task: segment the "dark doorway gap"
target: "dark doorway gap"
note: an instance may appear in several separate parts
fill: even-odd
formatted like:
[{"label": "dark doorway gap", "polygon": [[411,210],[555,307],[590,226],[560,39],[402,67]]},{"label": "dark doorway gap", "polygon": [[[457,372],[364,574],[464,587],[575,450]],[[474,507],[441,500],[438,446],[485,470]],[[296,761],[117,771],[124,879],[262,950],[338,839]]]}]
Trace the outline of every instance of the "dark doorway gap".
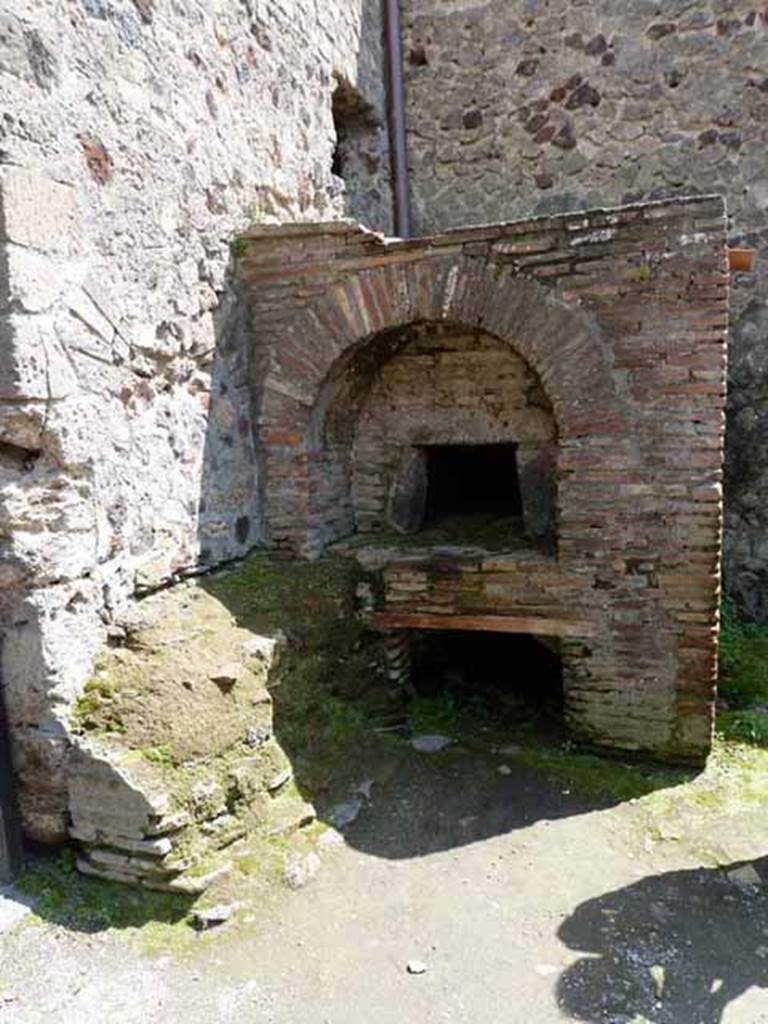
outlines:
[{"label": "dark doorway gap", "polygon": [[[0,679],[0,884],[10,882],[21,869],[23,860],[22,831],[15,790],[15,776],[12,765],[9,724],[6,711],[3,685]],[[3,647],[0,642],[0,655]]]},{"label": "dark doorway gap", "polygon": [[347,167],[350,150],[377,130],[378,125],[373,106],[345,79],[337,74],[336,79],[337,84],[332,95],[332,115],[336,141],[332,155],[331,170],[332,174],[339,178],[344,179],[347,173]]}]

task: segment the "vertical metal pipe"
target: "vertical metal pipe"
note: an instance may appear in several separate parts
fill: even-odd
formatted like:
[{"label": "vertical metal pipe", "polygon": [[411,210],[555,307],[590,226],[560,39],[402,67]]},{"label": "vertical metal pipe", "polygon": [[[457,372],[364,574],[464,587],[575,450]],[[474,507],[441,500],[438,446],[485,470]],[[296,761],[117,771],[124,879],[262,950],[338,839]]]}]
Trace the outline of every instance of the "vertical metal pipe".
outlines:
[{"label": "vertical metal pipe", "polygon": [[5,710],[3,687],[0,679],[0,884],[11,881],[21,868],[22,862],[22,845],[21,830],[15,796],[13,770],[11,761],[9,727]]},{"label": "vertical metal pipe", "polygon": [[400,237],[406,238],[412,235],[407,153],[401,35],[399,0],[385,0],[385,30],[388,84],[388,102],[390,134],[391,163],[394,182],[394,219],[395,233]]}]

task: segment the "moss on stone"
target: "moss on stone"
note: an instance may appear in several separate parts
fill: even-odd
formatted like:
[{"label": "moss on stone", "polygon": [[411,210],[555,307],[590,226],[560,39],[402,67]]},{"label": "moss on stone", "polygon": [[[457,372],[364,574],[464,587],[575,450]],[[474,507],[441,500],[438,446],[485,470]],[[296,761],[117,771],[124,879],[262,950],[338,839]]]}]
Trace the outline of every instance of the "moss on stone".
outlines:
[{"label": "moss on stone", "polygon": [[56,856],[37,859],[16,882],[18,889],[34,901],[34,920],[51,922],[71,929],[87,931],[115,930],[127,934],[132,944],[142,952],[181,951],[189,948],[194,935],[189,927],[189,914],[193,900],[189,897],[144,890],[133,890],[117,883],[81,876],[74,869],[74,858],[70,848],[66,847]]},{"label": "moss on stone", "polygon": [[[72,720],[84,738],[83,751],[95,744],[128,786],[168,804],[169,813],[184,812],[189,823],[173,835],[172,865],[181,865],[186,878],[205,873],[211,857],[244,837],[290,832],[314,814],[306,799],[357,766],[359,745],[373,714],[382,706],[383,654],[380,639],[366,634],[355,613],[355,591],[362,571],[353,560],[335,558],[312,564],[257,555],[226,571],[145,598],[125,622],[122,643],[104,650]],[[98,821],[98,808],[85,804],[78,811],[85,821]]]},{"label": "moss on stone", "polygon": [[409,551],[424,549],[427,553],[440,546],[477,549],[482,552],[496,552],[529,549],[533,546],[546,550],[543,542],[533,542],[524,535],[522,520],[518,517],[500,517],[479,515],[450,518],[432,524],[413,534],[402,534],[394,530],[381,530],[357,535],[343,542],[340,546],[353,552],[361,547],[382,548]]},{"label": "moss on stone", "polygon": [[274,702],[275,735],[290,757],[308,764],[324,753],[342,759],[341,747],[361,736],[372,722],[384,720],[388,712],[384,675],[383,649],[379,638],[366,632],[355,611],[355,591],[364,574],[354,560],[335,556],[312,562],[284,560],[256,554],[229,571],[211,576],[204,585],[226,605],[241,625],[254,631],[286,635],[285,650],[269,686]]},{"label": "moss on stone", "polygon": [[104,650],[75,710],[72,725],[78,730],[101,735],[119,733],[126,748],[148,751],[164,751],[163,761],[177,765],[193,759],[219,755],[244,741],[247,728],[270,718],[270,698],[266,687],[269,665],[247,654],[247,643],[253,635],[238,627],[224,605],[193,584],[186,584],[143,600],[127,625],[124,645]]}]

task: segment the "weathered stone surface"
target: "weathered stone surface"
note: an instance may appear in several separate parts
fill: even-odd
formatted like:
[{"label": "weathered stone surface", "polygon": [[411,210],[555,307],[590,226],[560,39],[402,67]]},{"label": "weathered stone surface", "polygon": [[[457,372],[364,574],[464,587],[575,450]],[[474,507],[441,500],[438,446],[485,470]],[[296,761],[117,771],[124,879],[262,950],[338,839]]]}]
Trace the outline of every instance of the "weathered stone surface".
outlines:
[{"label": "weathered stone surface", "polygon": [[[272,707],[266,683],[279,658],[280,645],[239,626],[227,608],[195,580],[147,597],[120,619],[119,645],[102,652],[71,723],[74,750],[62,739],[61,784],[66,785],[70,837],[80,845],[78,865],[85,873],[169,891],[203,892],[220,866],[220,852],[247,834],[288,834],[314,818],[314,810],[287,785],[294,775],[286,753],[272,737],[251,751],[247,742],[246,724],[259,717],[270,738],[273,734]],[[29,792],[35,793],[35,778],[27,779]]]},{"label": "weathered stone surface", "polygon": [[321,866],[320,856],[313,852],[302,855],[296,855],[290,858],[284,868],[284,880],[290,889],[299,889],[305,887],[317,874]]},{"label": "weathered stone surface", "polygon": [[[36,769],[39,734],[65,744],[69,705],[87,678],[105,626],[136,592],[243,553],[261,541],[258,490],[247,389],[250,360],[242,316],[231,286],[231,241],[252,222],[338,218],[349,209],[385,231],[390,224],[379,12],[374,5],[292,3],[288,5],[226,5],[219,11],[153,3],[75,4],[63,19],[54,5],[22,0],[3,16],[0,80],[4,116],[0,135],[0,533],[4,538],[0,632],[6,632],[3,672],[26,826],[38,839],[62,834],[64,790],[52,770],[45,799],[44,771]],[[347,141],[346,181],[333,173],[335,134],[331,97],[342,80],[369,112],[363,130]]]},{"label": "weathered stone surface", "polygon": [[413,737],[411,741],[411,746],[416,750],[420,752],[431,753],[437,752],[449,746],[452,741],[449,737],[438,734],[425,734]]},{"label": "weathered stone surface", "polygon": [[0,243],[7,242],[43,253],[67,256],[78,250],[82,253],[82,242],[78,221],[76,192],[72,185],[54,180],[35,166],[17,166],[5,164],[0,166],[0,205],[4,213],[0,223]]},{"label": "weathered stone surface", "polygon": [[75,833],[85,835],[94,834],[103,840],[113,834],[133,842],[140,842],[154,821],[169,810],[169,796],[160,772],[130,756],[130,752],[108,744],[80,741],[70,756],[68,776],[68,805]]},{"label": "weathered stone surface", "polygon": [[363,800],[357,797],[333,806],[328,813],[328,819],[338,830],[342,830],[352,824],[359,814],[363,806]]},{"label": "weathered stone surface", "polygon": [[736,319],[731,328],[731,356],[729,362],[730,389],[727,428],[725,483],[727,499],[725,510],[724,567],[728,590],[738,610],[759,621],[768,621],[768,533],[764,519],[768,473],[768,448],[765,443],[768,430],[768,305],[755,297]]},{"label": "weathered stone surface", "polygon": [[418,531],[423,524],[425,513],[427,490],[427,462],[425,452],[420,449],[411,449],[404,453],[396,469],[390,486],[386,509],[386,521],[398,531],[406,534]]},{"label": "weathered stone surface", "polygon": [[235,902],[228,904],[219,904],[209,907],[195,909],[193,913],[193,920],[195,927],[201,930],[207,930],[211,928],[219,926],[228,920],[237,909],[240,903]]}]

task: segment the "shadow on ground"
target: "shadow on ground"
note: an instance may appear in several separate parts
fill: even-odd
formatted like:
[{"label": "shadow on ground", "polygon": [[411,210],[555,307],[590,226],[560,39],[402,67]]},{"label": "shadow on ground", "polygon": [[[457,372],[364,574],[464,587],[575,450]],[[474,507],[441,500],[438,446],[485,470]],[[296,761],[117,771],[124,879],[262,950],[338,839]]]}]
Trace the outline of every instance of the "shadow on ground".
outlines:
[{"label": "shadow on ground", "polygon": [[[678,870],[650,877],[580,905],[563,923],[557,935],[571,949],[585,954],[558,979],[557,995],[560,1008],[579,1021],[621,1024],[640,1024],[645,1021],[655,1024],[719,1024],[728,1005],[753,986],[768,987],[768,856],[759,861],[733,864],[723,869]],[[754,870],[763,882],[752,885],[734,881],[733,872],[740,876],[745,868],[747,879]]]},{"label": "shadow on ground", "polygon": [[[343,830],[348,843],[370,854],[390,858],[416,857],[511,832],[543,819],[552,820],[604,808],[692,778],[691,772],[625,763],[572,750],[563,735],[561,681],[552,671],[552,652],[544,648],[542,661],[528,660],[530,652],[492,648],[484,654],[469,644],[467,662],[460,665],[452,637],[427,654],[426,689],[415,696],[388,683],[381,635],[367,631],[356,604],[362,573],[351,559],[330,558],[311,563],[256,554],[237,565],[203,579],[200,584],[232,613],[239,625],[251,631],[284,637],[283,652],[267,685],[273,697],[273,734],[290,761],[298,794],[315,805],[320,820]],[[420,753],[410,743],[415,734],[445,733],[453,742],[438,753]]]},{"label": "shadow on ground", "polygon": [[[567,768],[559,781],[536,764],[528,765],[518,759],[527,755],[524,747],[507,756],[461,746],[435,754],[421,754],[409,748],[406,740],[384,760],[360,763],[359,816],[343,831],[347,844],[369,854],[389,858],[420,857],[524,829],[537,822],[550,821],[603,809],[621,802],[608,792],[583,792],[568,782]],[[330,795],[316,801],[321,818],[334,825],[338,809],[356,801],[353,786],[348,787],[353,797],[340,804],[331,802]],[[360,795],[372,780],[370,801]]]}]

